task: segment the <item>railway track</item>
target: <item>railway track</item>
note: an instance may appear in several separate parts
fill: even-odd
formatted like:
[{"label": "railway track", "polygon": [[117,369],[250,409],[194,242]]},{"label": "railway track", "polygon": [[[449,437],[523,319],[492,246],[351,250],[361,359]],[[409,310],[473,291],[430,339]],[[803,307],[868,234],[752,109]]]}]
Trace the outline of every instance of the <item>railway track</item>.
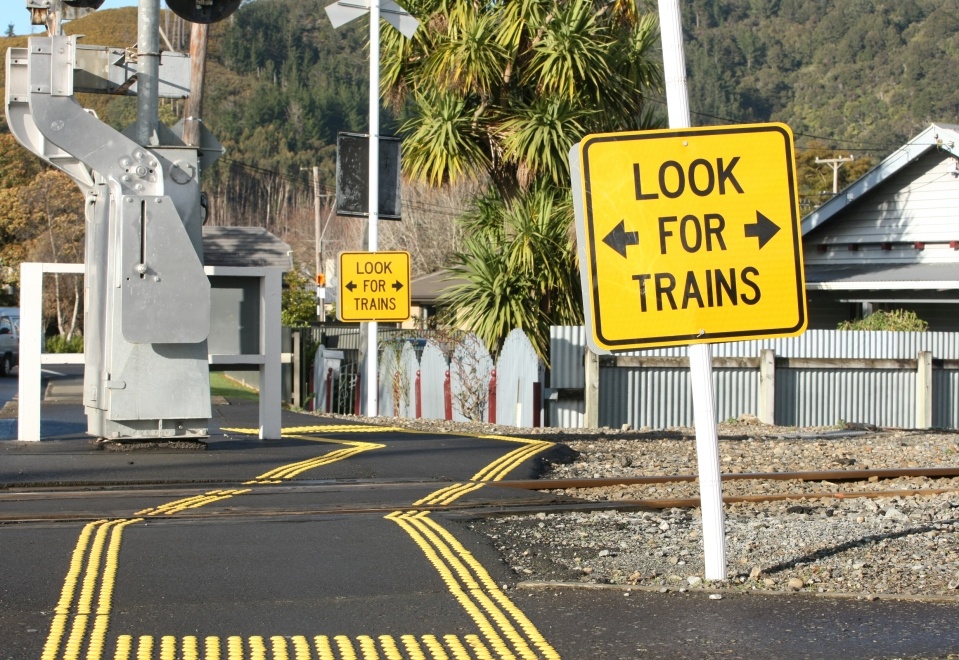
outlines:
[{"label": "railway track", "polygon": [[[436,482],[359,480],[353,481],[299,481],[257,488],[260,496],[303,494],[298,506],[248,506],[237,503],[230,506],[176,512],[176,519],[206,519],[283,518],[351,514],[386,514],[398,509],[444,511],[471,516],[489,516],[566,511],[691,508],[699,506],[697,477],[688,475],[655,475],[625,478],[549,479],[482,482],[485,486],[546,493],[534,496],[504,496],[501,490],[478,490],[475,498],[445,504],[403,505],[381,500],[386,493],[398,494],[436,486]],[[723,474],[724,500],[727,504],[827,498],[886,498],[959,492],[959,467],[939,467]],[[86,484],[39,484],[0,491],[0,524],[74,522],[130,516],[131,501],[152,498],[188,498],[204,491],[213,493],[238,485],[231,482],[170,482],[135,484],[128,483]],[[626,497],[622,494],[665,486],[678,487],[686,497]],[[323,501],[329,494],[349,492],[350,503],[310,505],[310,499]],[[97,501],[96,513],[85,509],[85,502]],[[600,491],[619,493],[616,498],[596,494]],[[778,484],[776,492],[746,492],[769,490],[770,484]],[[909,487],[889,487],[910,479]],[[113,506],[102,507],[106,499]],[[160,515],[155,520],[171,517]]]}]

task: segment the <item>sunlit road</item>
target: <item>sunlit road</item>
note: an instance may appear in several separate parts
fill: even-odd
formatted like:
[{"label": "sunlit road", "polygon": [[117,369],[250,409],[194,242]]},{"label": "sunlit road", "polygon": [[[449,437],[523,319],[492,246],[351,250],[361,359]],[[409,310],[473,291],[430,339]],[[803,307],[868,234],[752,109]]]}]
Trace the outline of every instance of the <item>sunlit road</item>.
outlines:
[{"label": "sunlit road", "polygon": [[82,434],[82,407],[61,404],[43,409],[73,431],[38,443],[0,442],[0,659],[275,660],[371,658],[809,658],[942,657],[959,647],[956,603],[866,602],[727,594],[715,601],[705,593],[651,593],[618,589],[525,588],[499,558],[491,540],[470,530],[469,520],[501,509],[549,507],[554,496],[505,487],[508,480],[533,477],[539,460],[557,449],[550,441],[517,437],[417,433],[284,412],[284,438],[274,441],[257,440],[255,404],[217,405],[207,449],[102,450]]}]

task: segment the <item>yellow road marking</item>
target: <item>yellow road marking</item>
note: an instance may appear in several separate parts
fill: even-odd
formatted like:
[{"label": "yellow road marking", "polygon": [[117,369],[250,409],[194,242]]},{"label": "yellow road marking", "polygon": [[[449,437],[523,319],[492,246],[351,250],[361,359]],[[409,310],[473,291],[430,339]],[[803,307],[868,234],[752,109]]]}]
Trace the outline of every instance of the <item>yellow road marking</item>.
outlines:
[{"label": "yellow road marking", "polygon": [[[477,634],[459,635],[448,634],[441,643],[435,635],[403,635],[399,641],[390,635],[381,635],[375,638],[368,635],[359,635],[354,638],[345,635],[313,637],[318,660],[452,660],[491,660],[504,657],[493,652]],[[182,660],[302,660],[314,660],[308,637],[298,636],[270,636],[268,646],[262,636],[241,637],[231,636],[225,639],[226,655],[223,655],[224,640],[219,636],[204,637],[202,653],[196,636],[187,636],[180,639],[174,636],[161,636],[158,660],[183,658]],[[156,636],[144,635],[136,638],[136,657],[131,659],[134,641],[131,635],[120,635],[117,639],[117,649],[113,660],[154,660],[157,649]],[[181,655],[177,657],[177,646],[181,647]],[[400,648],[401,643],[406,655]]]},{"label": "yellow road marking", "polygon": [[[408,429],[404,429],[399,427],[394,427],[363,425],[332,425],[324,426],[321,425],[317,426],[313,426],[291,427],[281,430],[281,437],[287,437],[292,434],[317,433],[365,433],[388,432],[408,432]],[[222,428],[221,431],[228,432],[238,433],[246,435],[259,435],[260,429],[254,428]]]},{"label": "yellow road marking", "polygon": [[498,458],[475,474],[468,483],[457,483],[440,489],[413,503],[414,506],[447,505],[467,494],[483,487],[486,482],[493,482],[502,480],[507,474],[533,455],[551,446],[550,442],[546,441],[500,436],[483,435],[474,437],[485,439],[493,439],[519,443],[525,445]]},{"label": "yellow road marking", "polygon": [[483,588],[492,598],[496,600],[526,634],[528,638],[544,657],[551,660],[558,660],[559,656],[534,625],[516,605],[503,592],[478,560],[449,532],[429,517],[427,512],[412,515],[416,521],[431,528],[436,534],[444,539],[451,550],[464,560],[478,580],[482,583]]},{"label": "yellow road marking", "polygon": [[367,451],[384,448],[385,444],[362,442],[312,438],[296,436],[284,436],[300,439],[333,443],[347,446],[347,448],[334,451],[325,455],[304,460],[299,462],[278,467],[260,475],[253,480],[244,483],[248,484],[272,483],[276,480],[290,479],[308,470],[341,461]]},{"label": "yellow road marking", "polygon": [[[123,635],[118,638],[114,660],[128,660],[130,652],[132,648],[132,636],[127,635]],[[191,658],[187,660],[195,660],[195,658]]]},{"label": "yellow road marking", "polygon": [[492,602],[460,559],[428,529],[418,523],[417,514],[395,513],[385,517],[400,525],[420,548],[438,573],[450,592],[474,621],[480,631],[502,658],[509,660],[516,658],[500,632],[513,643],[513,648],[524,658],[535,657],[522,638],[513,627],[505,615]]},{"label": "yellow road marking", "polygon": [[[70,632],[63,649],[63,660],[77,660],[82,652],[91,616],[95,617],[89,638],[86,658],[90,660],[101,660],[109,618],[123,528],[143,519],[98,521],[86,525],[82,531],[72,554],[71,563],[58,604],[55,609],[55,616],[41,656],[42,660],[55,660],[58,656],[71,610],[73,614]],[[80,571],[84,573],[79,594],[75,594]],[[97,606],[94,612],[93,607],[95,594]]]},{"label": "yellow road marking", "polygon": [[490,436],[476,436],[485,439],[497,439],[510,442],[520,442],[526,445],[503,456],[482,469],[471,479],[475,481],[498,481],[530,456],[551,446],[553,444],[546,441]]},{"label": "yellow road marking", "polygon": [[234,496],[250,492],[250,489],[239,489],[235,490],[224,490],[211,491],[202,495],[199,495],[174,501],[157,507],[145,509],[138,512],[134,515],[145,515],[152,516],[176,513],[183,510],[202,507],[201,506],[228,499]]},{"label": "yellow road marking", "polygon": [[[407,532],[437,570],[451,592],[477,624],[482,635],[465,635],[466,646],[456,635],[444,635],[445,648],[434,635],[405,635],[400,639],[409,659],[450,660],[500,658],[507,660],[519,658],[560,658],[525,616],[502,592],[485,570],[452,535],[428,517],[429,512],[393,513],[387,516]],[[98,579],[100,583],[95,623],[88,642],[87,660],[101,660],[108,623],[123,528],[143,520],[96,521],[83,528],[71,561],[41,660],[55,660],[62,643],[81,571],[86,567],[69,637],[64,648],[63,660],[78,660],[83,645]],[[308,426],[285,429],[282,436],[345,445],[345,449],[270,470],[246,484],[281,483],[311,469],[327,465],[387,445],[301,436],[305,433],[408,431],[400,428],[350,425],[346,426]],[[469,482],[448,485],[413,504],[447,504],[482,487],[487,482],[498,481],[524,461],[553,443],[500,436],[473,436],[524,444],[481,469]],[[246,493],[252,489],[212,491],[140,511],[136,515],[163,515],[200,507]],[[335,649],[326,635],[313,637],[319,660],[358,660],[357,650],[349,636],[334,636]],[[271,636],[271,654],[259,636],[248,638],[251,660],[271,660],[290,660],[286,637]],[[380,659],[375,638],[361,635],[355,640],[363,660]],[[388,660],[404,657],[393,637],[381,634],[378,646]],[[188,636],[182,639],[181,660],[201,660],[196,637]],[[134,637],[123,634],[116,639],[115,660],[129,660]],[[154,638],[142,635],[138,640],[136,660],[153,660]],[[206,637],[202,660],[220,660],[221,649],[219,637]],[[175,660],[177,639],[168,635],[160,639],[160,660]],[[233,636],[227,639],[227,660],[244,660],[242,638]],[[295,660],[311,660],[310,647],[305,637],[292,637]],[[108,534],[110,538],[101,578],[100,563]],[[258,429],[223,429],[229,431],[256,434]],[[530,648],[530,644],[543,653],[540,657]]]},{"label": "yellow road marking", "polygon": [[[454,536],[429,517],[429,512],[396,512],[385,517],[398,523],[408,533],[434,566],[451,592],[477,624],[499,658],[511,657],[511,652],[492,625],[491,620],[520,657],[558,659],[559,655],[548,643],[522,611],[505,595],[485,569]],[[540,656],[530,648],[530,644],[539,651]]]},{"label": "yellow road marking", "polygon": [[474,635],[466,635],[465,639],[467,642],[473,649],[478,660],[495,660],[478,636]]},{"label": "yellow road marking", "polygon": [[413,503],[414,506],[427,505],[437,505],[444,506],[449,504],[469,493],[480,489],[484,486],[483,482],[478,483],[454,484],[434,492],[419,500]]},{"label": "yellow road marking", "polygon": [[89,539],[93,531],[106,521],[89,522],[82,530],[76,546],[72,554],[69,569],[61,593],[60,599],[54,610],[55,614],[47,640],[40,660],[54,660],[61,644],[74,594],[78,578],[83,566],[83,561]]}]

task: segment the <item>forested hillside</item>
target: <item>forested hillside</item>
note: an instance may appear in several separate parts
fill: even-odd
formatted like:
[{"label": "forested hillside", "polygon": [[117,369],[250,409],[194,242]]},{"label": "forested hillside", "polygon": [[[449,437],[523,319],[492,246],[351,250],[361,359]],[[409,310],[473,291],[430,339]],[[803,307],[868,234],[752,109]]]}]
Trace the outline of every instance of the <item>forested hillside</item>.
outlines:
[{"label": "forested hillside", "polygon": [[959,63],[959,0],[897,0],[891,3],[874,0],[693,0],[683,5],[691,103],[701,124],[777,120],[789,124],[797,134],[815,136],[844,151],[867,149],[882,157],[932,122],[959,122],[959,89],[953,75]]},{"label": "forested hillside", "polygon": [[[959,122],[959,88],[953,78],[959,67],[959,0],[691,0],[683,2],[690,97],[695,125],[775,120],[789,124],[796,134],[804,212],[827,199],[833,171],[813,162],[816,156],[856,155],[856,160],[840,169],[841,183],[854,178],[932,121]],[[365,21],[359,20],[334,32],[323,9],[328,0],[250,0],[232,18],[212,26],[203,122],[227,146],[227,155],[203,177],[213,205],[212,222],[220,224],[258,224],[266,227],[294,245],[301,264],[312,265],[313,195],[309,170],[319,165],[322,195],[332,194],[336,131],[366,131],[368,66]],[[403,223],[391,223],[380,239],[414,251],[414,269],[421,273],[441,266],[458,241],[457,229],[437,230],[469,202],[459,191],[433,192],[421,186],[410,189]],[[67,32],[85,35],[83,43],[130,47],[136,42],[136,8],[99,11],[67,25]],[[120,129],[135,119],[133,99],[86,95],[81,101]],[[360,246],[363,222],[343,219],[330,224],[328,253]],[[9,159],[33,158],[7,144],[0,152],[0,172],[19,172],[0,181],[7,196],[35,166],[19,167]],[[0,233],[0,251],[10,263],[30,252],[21,222],[15,232]],[[174,49],[186,51],[189,28],[164,11],[162,26]],[[182,102],[163,102],[160,119],[172,125],[182,113]],[[384,108],[384,134],[395,130],[400,123]],[[0,48],[27,45],[24,37],[0,38]],[[656,2],[638,0],[642,9],[655,12]]]}]

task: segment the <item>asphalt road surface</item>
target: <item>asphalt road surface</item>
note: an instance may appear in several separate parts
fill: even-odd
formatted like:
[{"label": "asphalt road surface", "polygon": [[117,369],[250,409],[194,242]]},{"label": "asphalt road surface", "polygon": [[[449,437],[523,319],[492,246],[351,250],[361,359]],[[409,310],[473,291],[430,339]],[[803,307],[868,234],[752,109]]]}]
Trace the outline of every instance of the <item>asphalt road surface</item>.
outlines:
[{"label": "asphalt road surface", "polygon": [[43,414],[71,431],[36,443],[0,441],[0,658],[162,660],[380,658],[839,658],[945,657],[959,651],[959,605],[953,603],[833,600],[805,597],[724,594],[719,601],[702,592],[660,594],[618,589],[524,588],[500,560],[489,539],[471,532],[468,521],[498,508],[549,506],[551,496],[505,487],[500,482],[534,476],[539,458],[556,449],[548,442],[517,438],[413,433],[284,412],[284,438],[257,441],[255,404],[217,405],[207,450],[164,448],[135,451],[106,451],[82,435],[82,408],[49,404]]}]

